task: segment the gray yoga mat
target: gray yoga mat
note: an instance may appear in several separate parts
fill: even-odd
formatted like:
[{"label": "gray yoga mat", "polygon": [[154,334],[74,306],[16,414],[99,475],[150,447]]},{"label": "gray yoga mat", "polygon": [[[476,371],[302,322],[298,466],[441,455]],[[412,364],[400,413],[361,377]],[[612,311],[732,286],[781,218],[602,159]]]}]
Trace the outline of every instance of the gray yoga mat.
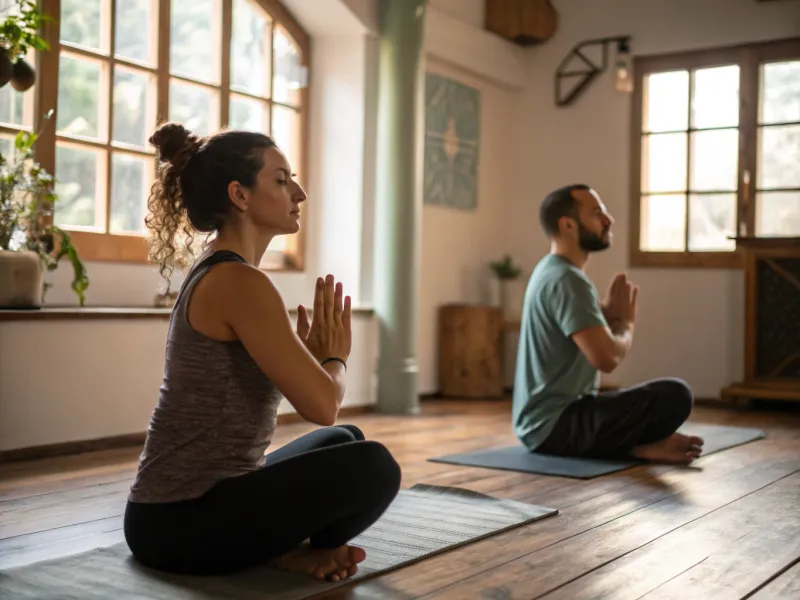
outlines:
[{"label": "gray yoga mat", "polygon": [[[509,446],[456,454],[429,459],[429,461],[456,465],[515,471],[582,479],[589,479],[641,465],[646,462],[637,460],[624,461],[572,458],[532,453],[519,444],[513,446]],[[753,428],[691,423],[684,426],[679,431],[688,435],[697,435],[704,439],[703,456],[766,437],[763,431]]]},{"label": "gray yoga mat", "polygon": [[380,574],[530,522],[557,514],[555,509],[495,498],[465,489],[424,485],[417,485],[401,492],[380,520],[350,543],[366,548],[368,558],[359,565],[359,573],[344,582],[320,582],[307,576],[280,571],[264,567],[251,569],[231,576],[195,577],[169,575],[142,567],[134,561],[124,543],[66,557],[0,571],[0,599],[19,600],[122,600],[130,597],[139,600],[207,600],[219,598],[292,600],[303,599],[351,582]]}]

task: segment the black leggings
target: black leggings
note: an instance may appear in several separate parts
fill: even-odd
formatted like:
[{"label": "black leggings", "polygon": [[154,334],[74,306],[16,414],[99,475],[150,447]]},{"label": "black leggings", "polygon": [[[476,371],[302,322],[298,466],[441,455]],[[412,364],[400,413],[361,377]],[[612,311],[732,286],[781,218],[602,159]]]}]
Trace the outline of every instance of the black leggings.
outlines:
[{"label": "black leggings", "polygon": [[534,450],[539,453],[564,456],[602,458],[629,458],[635,446],[657,442],[670,436],[688,419],[693,407],[693,397],[691,389],[684,381],[676,378],[662,378],[624,389],[605,392],[580,398],[568,406],[560,416],[554,428],[543,443]]},{"label": "black leggings", "polygon": [[355,426],[345,425],[316,430],[269,454],[263,469],[221,481],[200,498],[173,503],[149,504],[128,502],[124,520],[124,531],[127,543],[134,557],[145,566],[174,573],[206,575],[229,573],[266,562],[291,550],[306,540],[317,548],[335,548],[345,544],[370,526],[382,515],[399,491],[402,471],[387,449],[379,443],[365,440],[361,431]]}]

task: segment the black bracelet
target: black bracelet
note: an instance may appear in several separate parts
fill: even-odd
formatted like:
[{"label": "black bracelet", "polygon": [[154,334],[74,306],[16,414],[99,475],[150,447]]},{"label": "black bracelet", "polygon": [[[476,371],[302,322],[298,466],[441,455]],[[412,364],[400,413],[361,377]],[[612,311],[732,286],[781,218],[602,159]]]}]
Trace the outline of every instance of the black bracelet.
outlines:
[{"label": "black bracelet", "polygon": [[347,368],[347,364],[346,361],[338,357],[331,357],[324,359],[321,363],[321,365],[324,365],[329,362],[334,361],[340,362],[344,367],[346,372]]}]

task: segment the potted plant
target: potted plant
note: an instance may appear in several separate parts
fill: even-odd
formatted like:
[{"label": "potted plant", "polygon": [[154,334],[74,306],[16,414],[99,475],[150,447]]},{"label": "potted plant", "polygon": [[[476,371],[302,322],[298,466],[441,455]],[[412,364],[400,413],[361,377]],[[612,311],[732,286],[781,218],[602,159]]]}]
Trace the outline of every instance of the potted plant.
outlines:
[{"label": "potted plant", "polygon": [[[72,288],[83,307],[89,282],[86,271],[67,232],[52,224],[53,209],[56,199],[53,177],[35,160],[34,147],[39,134],[22,130],[17,135],[10,155],[0,154],[0,308],[41,308],[45,290],[44,271],[57,269],[60,260],[65,257],[72,263],[74,273]],[[39,11],[36,0],[18,0],[18,12],[5,17],[0,24],[0,88],[9,83],[16,91],[23,92],[35,84],[35,71],[23,58],[32,49],[43,51],[49,50],[49,45],[39,34],[42,25],[52,19]],[[52,117],[52,111],[45,116],[44,124]]]},{"label": "potted plant", "polygon": [[515,264],[510,255],[505,255],[502,260],[489,263],[494,276],[491,280],[491,286],[492,304],[503,308],[507,318],[513,318],[516,308],[509,305],[509,287],[510,283],[517,279],[521,273],[521,268]]},{"label": "potted plant", "polygon": [[[82,307],[85,302],[85,294],[89,284],[86,270],[67,232],[52,223],[53,208],[57,198],[54,192],[54,178],[35,160],[33,148],[38,136],[35,132],[22,131],[16,135],[11,157],[0,154],[0,308],[40,308],[43,302],[44,290],[44,272],[56,269],[61,258],[67,258],[72,265],[74,273],[72,287]],[[44,122],[53,114],[51,110]]]}]

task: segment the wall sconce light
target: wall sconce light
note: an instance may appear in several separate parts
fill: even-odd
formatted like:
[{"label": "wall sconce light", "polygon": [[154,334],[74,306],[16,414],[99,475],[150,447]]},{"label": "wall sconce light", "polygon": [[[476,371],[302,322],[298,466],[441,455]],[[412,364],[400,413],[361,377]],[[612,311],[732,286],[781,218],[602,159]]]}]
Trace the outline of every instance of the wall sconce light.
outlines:
[{"label": "wall sconce light", "polygon": [[[556,105],[561,107],[571,105],[577,98],[597,76],[606,71],[608,67],[609,46],[615,43],[617,47],[617,55],[615,65],[615,90],[625,93],[633,92],[632,58],[630,52],[630,36],[618,36],[585,41],[575,45],[562,61],[556,71],[555,78]],[[588,57],[582,49],[595,46],[602,46],[602,63],[598,65]],[[576,80],[578,81],[565,92],[562,87],[565,80]],[[578,61],[584,64],[577,67],[569,65]]]},{"label": "wall sconce light", "polygon": [[616,73],[615,84],[616,90],[623,93],[629,93],[633,92],[634,84],[633,80],[632,57],[630,52],[628,39],[624,39],[618,42],[617,49],[617,56],[615,68]]}]

